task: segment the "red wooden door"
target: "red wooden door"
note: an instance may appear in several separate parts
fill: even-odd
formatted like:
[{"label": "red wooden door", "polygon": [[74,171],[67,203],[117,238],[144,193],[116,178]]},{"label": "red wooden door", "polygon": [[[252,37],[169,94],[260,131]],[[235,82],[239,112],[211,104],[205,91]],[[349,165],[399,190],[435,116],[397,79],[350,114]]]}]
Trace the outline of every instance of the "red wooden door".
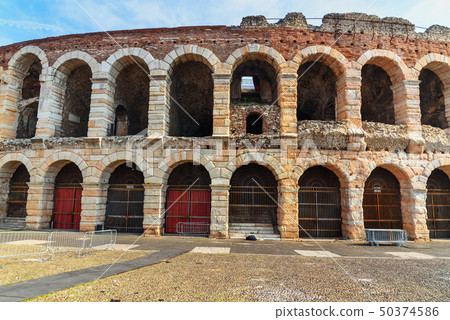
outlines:
[{"label": "red wooden door", "polygon": [[168,190],[166,205],[166,233],[175,233],[180,232],[180,225],[177,231],[177,225],[182,223],[184,232],[196,234],[202,234],[209,233],[210,218],[211,190],[186,190],[178,189],[176,190]]},{"label": "red wooden door", "polygon": [[82,189],[79,187],[59,187],[57,186],[55,190],[55,197],[53,215],[53,229],[74,229],[79,230],[80,226],[81,214],[81,199]]}]

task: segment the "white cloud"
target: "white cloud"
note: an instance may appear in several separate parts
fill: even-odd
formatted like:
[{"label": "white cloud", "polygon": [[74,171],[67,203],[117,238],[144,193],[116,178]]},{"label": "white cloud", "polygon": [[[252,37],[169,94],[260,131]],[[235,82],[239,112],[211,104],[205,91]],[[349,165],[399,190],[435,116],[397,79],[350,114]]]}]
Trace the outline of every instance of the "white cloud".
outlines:
[{"label": "white cloud", "polygon": [[29,30],[43,30],[48,31],[61,32],[62,28],[56,25],[44,24],[36,22],[23,20],[12,20],[0,18],[0,25],[12,27],[17,28],[21,28]]}]

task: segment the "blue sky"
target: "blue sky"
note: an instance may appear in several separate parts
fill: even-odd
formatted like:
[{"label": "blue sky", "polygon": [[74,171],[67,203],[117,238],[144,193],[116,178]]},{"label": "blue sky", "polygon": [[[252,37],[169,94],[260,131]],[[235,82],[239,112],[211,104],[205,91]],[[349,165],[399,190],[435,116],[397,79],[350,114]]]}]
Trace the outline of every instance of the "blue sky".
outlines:
[{"label": "blue sky", "polygon": [[[426,27],[436,24],[450,26],[450,1],[446,0],[371,0],[367,1],[363,0],[318,0],[312,1],[295,0],[291,1],[273,0],[229,0],[225,1],[201,0],[196,1],[178,0],[160,0],[152,1],[130,0],[0,0],[0,46],[22,41],[61,35],[99,31],[103,28],[109,30],[200,25],[238,25],[243,16],[261,14],[267,17],[279,18],[284,16],[287,12],[301,12],[308,18],[321,18],[324,14],[334,12],[363,12],[377,15],[381,17],[394,16],[406,18],[417,26]],[[312,20],[308,23],[320,24],[320,20]],[[95,23],[86,12],[99,22],[100,26]]]}]

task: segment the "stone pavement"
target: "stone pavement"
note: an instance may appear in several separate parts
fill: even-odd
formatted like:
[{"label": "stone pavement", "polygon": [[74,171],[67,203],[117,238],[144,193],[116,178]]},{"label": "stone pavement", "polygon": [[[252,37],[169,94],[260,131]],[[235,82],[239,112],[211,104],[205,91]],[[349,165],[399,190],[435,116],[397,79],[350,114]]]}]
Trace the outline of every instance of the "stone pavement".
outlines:
[{"label": "stone pavement", "polygon": [[177,256],[190,251],[208,254],[257,254],[302,256],[307,257],[357,259],[371,258],[390,259],[450,259],[450,240],[444,240],[425,242],[414,242],[408,241],[405,247],[382,245],[378,247],[373,247],[361,242],[325,240],[279,241],[214,240],[206,238],[168,236],[156,238],[141,237],[136,241],[137,235],[119,235],[116,242],[122,248],[129,246],[133,250],[158,250],[156,252],[140,258],[115,264],[102,276],[110,265],[102,266],[69,272],[8,285],[0,286],[0,301],[21,301],[55,291],[64,289],[105,277],[129,271],[154,264]]}]

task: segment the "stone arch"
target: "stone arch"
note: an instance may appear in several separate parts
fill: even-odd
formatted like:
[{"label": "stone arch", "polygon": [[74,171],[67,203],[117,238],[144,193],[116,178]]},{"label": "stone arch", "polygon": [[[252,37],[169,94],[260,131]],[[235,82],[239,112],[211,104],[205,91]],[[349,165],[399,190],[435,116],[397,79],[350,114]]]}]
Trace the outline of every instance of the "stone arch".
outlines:
[{"label": "stone arch", "polygon": [[85,182],[88,175],[89,168],[85,160],[75,153],[68,151],[60,151],[46,158],[43,162],[41,166],[37,169],[36,176],[31,178],[33,182],[53,183],[56,176],[62,168],[66,165],[71,162],[75,164],[79,169],[83,177],[83,182]]},{"label": "stone arch", "polygon": [[402,80],[407,80],[410,78],[409,73],[409,69],[404,62],[398,55],[393,52],[388,50],[375,49],[364,52],[358,59],[357,62],[361,68],[367,64],[373,64],[382,68],[388,74],[392,81],[393,85]]},{"label": "stone arch", "polygon": [[415,175],[413,171],[407,165],[402,162],[398,161],[387,161],[385,159],[378,161],[372,161],[366,165],[366,170],[360,175],[360,179],[363,183],[362,188],[370,175],[375,168],[380,167],[387,170],[393,174],[399,182],[400,186],[400,190],[407,190],[413,188],[413,179]]},{"label": "stone arch", "polygon": [[154,169],[155,173],[155,177],[158,177],[158,183],[166,183],[170,175],[175,168],[180,165],[185,163],[192,162],[197,163],[203,166],[208,172],[211,178],[212,184],[218,183],[218,178],[220,181],[221,175],[220,169],[216,168],[213,162],[206,156],[200,152],[196,151],[179,151],[171,154],[162,161],[158,167]]},{"label": "stone arch", "polygon": [[21,153],[11,153],[13,154],[8,154],[4,156],[0,159],[0,177],[3,177],[4,174],[12,174],[17,168],[19,165],[23,164],[31,176],[32,173],[35,169],[33,164],[29,158],[23,154]]},{"label": "stone arch", "polygon": [[49,62],[47,56],[43,50],[36,46],[25,46],[15,53],[8,63],[8,68],[11,69],[17,70],[22,72],[26,72],[27,68],[31,62],[30,61],[30,56],[34,56],[38,58],[42,66],[42,74],[46,74],[49,66]]},{"label": "stone arch", "polygon": [[238,49],[233,52],[227,59],[225,63],[229,65],[233,72],[240,63],[253,59],[265,61],[272,65],[278,74],[286,61],[283,56],[277,51],[271,47],[255,44],[250,44],[246,46]]},{"label": "stone arch", "polygon": [[450,159],[437,159],[430,161],[420,174],[416,176],[414,180],[418,183],[420,183],[425,187],[429,177],[434,170],[436,169],[440,169],[450,177]]},{"label": "stone arch", "polygon": [[100,65],[95,58],[87,53],[80,51],[72,51],[64,54],[58,58],[52,66],[52,72],[54,76],[58,71],[63,74],[68,75],[72,71],[78,66],[79,66],[80,62],[83,62],[89,66],[93,74],[97,72]]},{"label": "stone arch", "polygon": [[116,79],[119,74],[124,68],[133,63],[144,63],[149,72],[151,69],[151,64],[154,60],[153,56],[147,51],[143,49],[139,48],[122,48],[117,51],[113,54],[106,60],[106,64],[105,71],[112,79]]},{"label": "stone arch", "polygon": [[288,172],[283,168],[278,160],[273,157],[269,155],[265,155],[261,153],[253,153],[247,152],[237,156],[235,159],[231,160],[227,168],[222,168],[222,178],[227,180],[229,182],[234,172],[238,169],[243,166],[251,163],[255,163],[265,167],[269,169],[272,173],[277,181],[289,178]]},{"label": "stone arch", "polygon": [[297,53],[292,60],[295,64],[295,69],[297,70],[304,63],[312,61],[317,61],[322,63],[331,69],[337,78],[347,71],[348,66],[349,68],[349,63],[345,56],[335,49],[327,46],[318,45],[316,46],[311,46],[304,49]]},{"label": "stone arch", "polygon": [[134,163],[139,170],[144,174],[144,178],[146,179],[150,177],[149,173],[149,169],[147,161],[140,155],[134,152],[126,151],[119,151],[103,157],[102,159],[98,161],[96,165],[92,168],[92,172],[89,178],[94,183],[108,183],[111,173],[119,166],[124,163]]},{"label": "stone arch", "polygon": [[194,45],[184,45],[173,50],[166,55],[162,61],[165,63],[159,63],[159,68],[166,71],[170,75],[171,75],[175,66],[180,63],[188,61],[196,61],[204,63],[211,71],[213,73],[219,72],[220,68],[221,62],[214,53],[210,50],[206,48],[201,47]]},{"label": "stone arch", "polygon": [[436,73],[440,77],[441,81],[448,85],[449,87],[450,83],[450,58],[444,55],[435,53],[431,53],[424,56],[418,60],[413,68],[413,70],[418,77],[423,68],[427,68]]},{"label": "stone arch", "polygon": [[340,161],[338,161],[333,158],[326,159],[321,157],[310,161],[305,161],[296,165],[293,170],[292,175],[293,180],[298,182],[301,177],[306,170],[313,167],[318,166],[322,166],[328,169],[334,173],[338,178],[340,183],[340,187],[343,188],[348,187],[351,181],[351,175],[346,168],[346,165]]}]

